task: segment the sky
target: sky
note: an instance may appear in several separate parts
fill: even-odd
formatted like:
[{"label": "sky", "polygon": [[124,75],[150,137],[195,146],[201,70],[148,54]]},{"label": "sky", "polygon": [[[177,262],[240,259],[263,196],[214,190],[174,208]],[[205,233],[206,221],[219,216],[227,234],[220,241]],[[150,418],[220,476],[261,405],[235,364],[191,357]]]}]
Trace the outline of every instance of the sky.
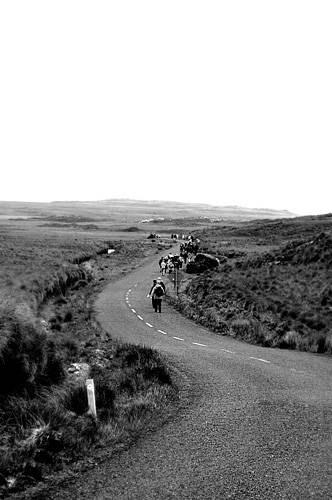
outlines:
[{"label": "sky", "polygon": [[170,0],[166,2],[139,0],[78,0],[1,0],[0,6],[0,200],[33,201],[71,200],[96,200],[118,198],[169,200],[264,208],[287,209],[300,215],[332,212],[332,0]]}]

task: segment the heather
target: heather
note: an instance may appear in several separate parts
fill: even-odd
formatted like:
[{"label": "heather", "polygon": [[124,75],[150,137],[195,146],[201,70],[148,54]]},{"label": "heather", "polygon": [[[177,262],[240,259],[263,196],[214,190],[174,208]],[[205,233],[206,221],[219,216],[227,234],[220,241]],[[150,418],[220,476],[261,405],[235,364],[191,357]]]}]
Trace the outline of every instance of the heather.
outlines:
[{"label": "heather", "polygon": [[[319,353],[332,353],[332,253],[331,217],[321,217],[291,221],[250,223],[237,227],[214,228],[211,232],[207,230],[200,234],[202,248],[219,258],[221,263],[217,270],[205,271],[195,275],[180,295],[177,306],[190,317],[221,334],[231,335],[262,346],[296,349]],[[303,232],[307,237],[298,238]],[[327,232],[319,232],[323,227]]]}]

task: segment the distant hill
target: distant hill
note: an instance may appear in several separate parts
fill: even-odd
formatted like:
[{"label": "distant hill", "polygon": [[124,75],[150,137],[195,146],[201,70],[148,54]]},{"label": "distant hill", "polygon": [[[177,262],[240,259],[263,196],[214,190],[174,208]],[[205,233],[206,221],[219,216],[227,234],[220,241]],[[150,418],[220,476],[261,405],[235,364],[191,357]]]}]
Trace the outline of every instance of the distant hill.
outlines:
[{"label": "distant hill", "polygon": [[56,201],[48,203],[5,201],[0,201],[0,218],[21,217],[35,217],[68,216],[73,215],[81,217],[87,217],[94,220],[106,220],[117,222],[124,219],[128,222],[139,222],[145,219],[152,219],[156,217],[163,217],[168,219],[197,218],[205,218],[215,221],[229,220],[240,221],[246,221],[256,219],[267,219],[290,218],[296,215],[286,210],[281,210],[250,208],[235,206],[219,206],[195,203],[186,203],[170,201],[148,201],[124,199],[111,199],[98,201]]}]

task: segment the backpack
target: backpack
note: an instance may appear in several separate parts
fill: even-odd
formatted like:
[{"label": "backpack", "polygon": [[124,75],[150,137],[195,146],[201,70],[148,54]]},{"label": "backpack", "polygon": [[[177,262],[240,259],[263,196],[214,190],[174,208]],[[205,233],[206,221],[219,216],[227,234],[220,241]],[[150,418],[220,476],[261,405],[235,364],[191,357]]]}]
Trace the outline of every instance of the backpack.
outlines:
[{"label": "backpack", "polygon": [[158,298],[162,297],[164,295],[164,291],[162,286],[160,285],[156,285],[153,292],[153,295]]}]

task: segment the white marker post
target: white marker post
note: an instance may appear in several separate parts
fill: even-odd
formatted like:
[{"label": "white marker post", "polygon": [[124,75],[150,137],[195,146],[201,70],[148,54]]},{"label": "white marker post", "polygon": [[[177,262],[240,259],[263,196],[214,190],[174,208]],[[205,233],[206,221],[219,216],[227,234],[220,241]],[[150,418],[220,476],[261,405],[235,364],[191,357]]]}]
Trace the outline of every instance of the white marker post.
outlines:
[{"label": "white marker post", "polygon": [[87,379],[86,382],[88,401],[89,409],[89,413],[91,413],[96,419],[97,417],[96,406],[95,395],[94,380],[92,379]]}]

